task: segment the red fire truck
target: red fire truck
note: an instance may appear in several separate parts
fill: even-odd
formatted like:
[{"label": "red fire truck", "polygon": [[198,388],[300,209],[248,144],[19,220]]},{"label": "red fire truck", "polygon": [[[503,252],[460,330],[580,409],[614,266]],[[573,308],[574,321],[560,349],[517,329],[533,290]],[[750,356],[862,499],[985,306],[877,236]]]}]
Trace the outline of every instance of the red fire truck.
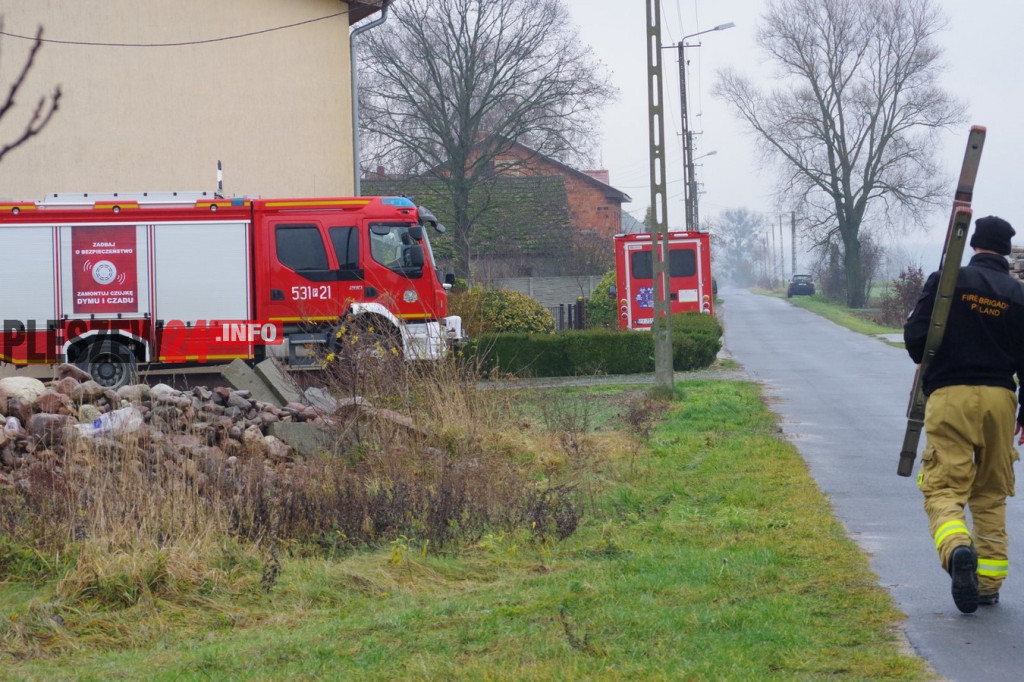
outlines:
[{"label": "red fire truck", "polygon": [[75,362],[103,385],[115,387],[135,379],[137,363],[214,363],[275,357],[292,366],[310,365],[331,351],[341,330],[354,327],[387,339],[409,359],[439,359],[462,334],[460,317],[447,316],[446,288],[435,265],[426,228],[444,229],[430,212],[404,197],[280,199],[223,198],[207,192],[175,193],[52,195],[40,202],[0,202],[0,280],[4,293],[0,307],[4,325],[0,346],[0,360],[15,365]]},{"label": "red fire truck", "polygon": [[[655,293],[652,234],[648,233],[618,234],[614,237],[616,260],[616,294],[620,329],[649,330],[653,324]],[[707,232],[682,231],[668,233],[669,241],[668,259],[670,314],[689,312],[713,313],[713,292],[710,259],[710,236]],[[660,233],[657,237],[657,247],[660,253],[663,244]]]}]

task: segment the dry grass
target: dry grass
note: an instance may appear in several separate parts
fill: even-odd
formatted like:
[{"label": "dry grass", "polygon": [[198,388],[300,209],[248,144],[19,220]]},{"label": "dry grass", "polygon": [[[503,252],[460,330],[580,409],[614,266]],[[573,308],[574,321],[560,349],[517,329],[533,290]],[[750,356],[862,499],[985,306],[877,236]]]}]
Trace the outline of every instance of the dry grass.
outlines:
[{"label": "dry grass", "polygon": [[[155,636],[153,632],[123,633],[121,613],[160,610],[201,606],[206,618],[230,618],[232,600],[274,589],[281,576],[283,556],[336,557],[363,547],[391,547],[398,564],[416,555],[461,553],[486,539],[519,529],[542,542],[563,539],[575,532],[581,515],[579,491],[561,477],[600,445],[587,439],[585,414],[549,412],[545,418],[557,436],[527,427],[508,392],[478,391],[476,370],[455,360],[432,363],[404,363],[388,353],[354,351],[325,360],[326,370],[318,378],[334,397],[354,403],[329,427],[332,446],[318,456],[275,461],[259,451],[226,447],[186,419],[171,432],[79,440],[60,457],[41,451],[23,487],[0,489],[0,577],[56,583],[52,599],[0,627],[0,650],[19,657],[66,651],[81,646],[126,646]],[[95,626],[76,629],[91,634],[72,641],[56,626],[68,614]],[[201,445],[183,450],[177,441],[201,435]]]}]

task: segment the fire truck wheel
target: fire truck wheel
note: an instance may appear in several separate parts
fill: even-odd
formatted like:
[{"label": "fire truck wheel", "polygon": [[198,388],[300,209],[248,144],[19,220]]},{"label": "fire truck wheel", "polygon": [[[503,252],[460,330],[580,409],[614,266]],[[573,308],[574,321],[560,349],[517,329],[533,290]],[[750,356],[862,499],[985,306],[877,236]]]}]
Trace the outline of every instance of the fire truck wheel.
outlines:
[{"label": "fire truck wheel", "polygon": [[115,341],[106,340],[88,347],[84,356],[77,361],[78,366],[91,375],[98,384],[107,388],[117,389],[122,386],[136,383],[138,378],[137,365],[135,356],[126,346]]}]

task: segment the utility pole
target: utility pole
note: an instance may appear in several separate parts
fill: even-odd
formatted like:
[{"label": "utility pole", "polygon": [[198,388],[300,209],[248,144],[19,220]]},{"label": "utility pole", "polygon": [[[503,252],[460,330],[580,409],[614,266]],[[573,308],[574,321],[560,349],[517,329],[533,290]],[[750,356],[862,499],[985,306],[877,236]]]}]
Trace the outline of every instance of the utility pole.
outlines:
[{"label": "utility pole", "polygon": [[688,119],[688,100],[686,88],[686,79],[685,44],[681,40],[678,44],[678,53],[680,100],[681,118],[683,141],[683,166],[685,218],[684,225],[685,230],[694,230],[694,171],[692,163],[692,133],[689,128]]},{"label": "utility pole", "polygon": [[694,166],[693,145],[693,137],[688,120],[688,101],[686,87],[686,72],[685,47],[699,47],[700,43],[689,45],[685,44],[686,39],[711,32],[719,31],[734,27],[735,23],[721,24],[707,30],[684,36],[682,40],[677,44],[679,64],[680,102],[683,144],[684,190],[685,218],[684,230],[699,230],[699,222],[697,188]]},{"label": "utility pole", "polygon": [[784,283],[786,279],[785,274],[784,249],[783,218],[783,217],[780,213],[779,220],[779,252],[780,274],[780,278]]},{"label": "utility pole", "polygon": [[792,273],[797,275],[797,258],[796,256],[797,252],[796,243],[796,226],[795,211],[791,211],[791,255]]},{"label": "utility pole", "polygon": [[691,207],[692,226],[691,229],[699,231],[699,209],[698,190],[695,173],[692,140],[692,131],[687,130],[687,145],[689,152],[687,156],[688,170],[689,196]]},{"label": "utility pole", "polygon": [[772,280],[773,282],[772,264],[772,259],[770,247],[770,240],[768,234],[764,234],[763,237],[764,246],[763,251],[763,256],[764,278],[770,289]]},{"label": "utility pole", "polygon": [[[667,220],[667,188],[665,175],[664,106],[662,82],[661,51],[660,0],[647,0],[647,41],[649,126],[652,224],[649,228],[652,234],[652,251],[654,282],[654,317],[652,324],[655,346],[655,384],[670,391],[674,389],[674,380],[668,298],[667,264],[669,243]],[[662,239],[660,249],[658,242],[659,233]]]}]

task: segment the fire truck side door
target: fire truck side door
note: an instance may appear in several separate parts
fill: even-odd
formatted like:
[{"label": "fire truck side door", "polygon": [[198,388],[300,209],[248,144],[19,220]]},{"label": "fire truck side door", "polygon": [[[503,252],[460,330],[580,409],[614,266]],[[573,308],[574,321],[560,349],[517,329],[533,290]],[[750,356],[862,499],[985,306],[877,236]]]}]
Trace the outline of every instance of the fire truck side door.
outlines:
[{"label": "fire truck side door", "polygon": [[366,272],[360,251],[361,241],[360,228],[356,226],[331,226],[328,231],[334,254],[338,264],[337,277],[338,300],[347,306],[349,302],[371,300],[379,296],[379,291],[366,283]]},{"label": "fire truck side door", "polygon": [[325,230],[318,221],[306,220],[301,221],[272,221],[271,249],[267,256],[271,284],[268,290],[270,300],[266,309],[268,319],[290,322],[310,321],[338,316],[342,303],[338,294],[339,271],[333,260],[333,249],[328,250]]},{"label": "fire truck side door", "polygon": [[627,299],[629,326],[634,329],[647,329],[652,325],[654,316],[654,291],[652,246],[650,242],[638,242],[625,245],[626,289],[619,294]]},{"label": "fire truck side door", "polygon": [[366,275],[360,263],[360,244],[358,227],[352,226],[331,226],[329,230],[330,239],[338,265],[338,272],[337,279],[341,281],[362,281]]},{"label": "fire truck side door", "polygon": [[697,262],[696,245],[688,243],[677,244],[677,243],[670,244],[669,257],[670,298],[674,303],[685,304],[697,303],[699,299],[697,288]]},{"label": "fire truck side door", "polygon": [[700,242],[694,239],[680,239],[670,241],[669,250],[669,271],[670,309],[673,314],[685,312],[698,312],[700,308],[701,291]]}]

